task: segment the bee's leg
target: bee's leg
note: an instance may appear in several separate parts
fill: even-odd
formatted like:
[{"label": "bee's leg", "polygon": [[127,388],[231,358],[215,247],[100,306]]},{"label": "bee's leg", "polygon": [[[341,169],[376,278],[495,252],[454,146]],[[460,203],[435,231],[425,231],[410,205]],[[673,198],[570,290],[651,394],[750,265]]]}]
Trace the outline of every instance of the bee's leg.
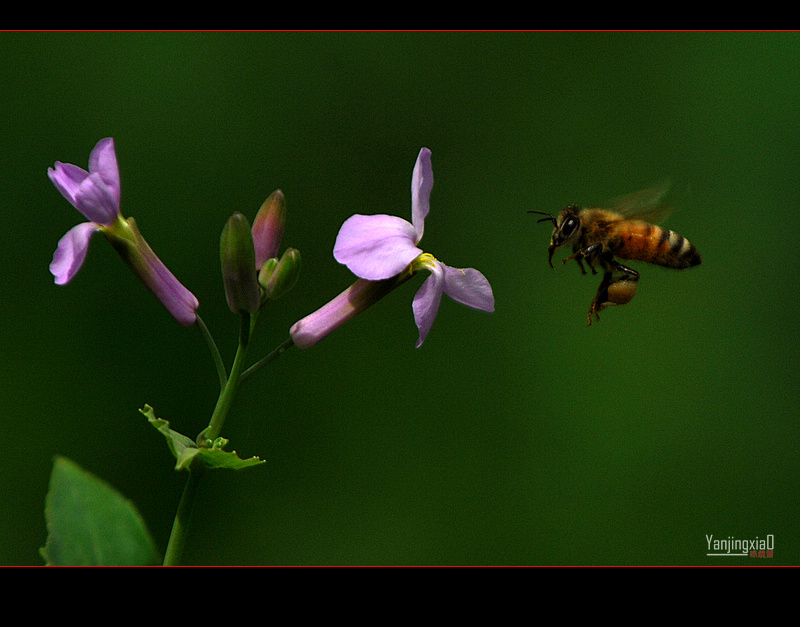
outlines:
[{"label": "bee's leg", "polygon": [[611,259],[610,265],[614,270],[607,269],[590,308],[588,315],[589,327],[592,323],[592,315],[599,321],[599,311],[610,305],[624,305],[631,301],[637,292],[639,276],[638,272]]},{"label": "bee's leg", "polygon": [[[580,268],[581,272],[585,275],[586,271],[583,264],[583,260],[584,256],[582,250],[574,251],[574,254],[562,260],[562,263],[565,264],[572,259],[576,260]],[[590,262],[590,267],[595,274],[596,272]]]},{"label": "bee's leg", "polygon": [[606,271],[588,312],[587,316],[588,320],[588,326],[592,325],[592,319],[593,315],[599,322],[599,311],[604,308],[605,305],[608,300],[608,287],[610,284],[614,274],[610,271]]},{"label": "bee's leg", "polygon": [[622,264],[615,260],[612,260],[611,263],[614,269],[622,273],[628,277],[628,280],[638,281],[640,274],[636,271],[629,267]]},{"label": "bee's leg", "polygon": [[574,250],[574,254],[562,260],[564,264],[571,260],[575,259],[578,263],[583,274],[586,274],[582,261],[585,259],[593,274],[598,274],[593,264],[593,260],[602,248],[602,244],[596,243],[585,248]]}]

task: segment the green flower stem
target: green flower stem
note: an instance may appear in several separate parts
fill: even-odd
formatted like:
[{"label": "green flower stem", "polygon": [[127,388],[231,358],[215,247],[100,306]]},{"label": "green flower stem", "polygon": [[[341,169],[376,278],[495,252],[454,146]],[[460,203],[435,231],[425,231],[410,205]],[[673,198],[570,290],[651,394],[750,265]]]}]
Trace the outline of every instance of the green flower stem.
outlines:
[{"label": "green flower stem", "polygon": [[[250,313],[242,312],[239,341],[230,375],[224,383],[208,427],[198,437],[198,441],[213,440],[219,436],[237,390],[244,364],[252,330]],[[163,564],[175,566],[180,564],[186,539],[190,519],[203,471],[202,464],[195,461],[190,467],[189,477],[185,486],[173,525]],[[221,383],[224,369],[219,369]],[[206,326],[199,324],[201,332]]]},{"label": "green flower stem", "polygon": [[223,390],[227,382],[227,373],[219,351],[215,342],[210,332],[204,322],[198,314],[196,314],[196,323],[200,331],[208,345],[217,370],[220,382],[220,388]]},{"label": "green flower stem", "polygon": [[[242,312],[239,341],[230,376],[227,376],[222,360],[212,337],[202,320],[197,316],[197,325],[210,347],[219,375],[222,389],[208,426],[198,437],[198,445],[202,446],[205,441],[216,439],[220,434],[239,385],[253,373],[276,359],[294,344],[290,337],[265,357],[244,371],[244,365],[248,348],[257,316]],[[186,541],[191,514],[193,510],[199,486],[204,470],[203,464],[196,461],[190,467],[189,475],[177,511],[164,559],[163,566],[176,566],[180,564]]]},{"label": "green flower stem", "polygon": [[242,374],[240,378],[240,384],[248,378],[255,372],[273,361],[287,350],[294,345],[292,338],[290,337],[262,359],[252,365],[246,370]]},{"label": "green flower stem", "polygon": [[173,525],[163,563],[164,566],[179,566],[186,541],[189,524],[197,492],[203,472],[202,464],[195,463],[191,469],[181,498]]},{"label": "green flower stem", "polygon": [[241,321],[239,342],[230,375],[219,397],[208,427],[204,430],[202,437],[209,440],[213,440],[219,436],[236,392],[243,370],[252,330],[250,313],[241,312]]}]

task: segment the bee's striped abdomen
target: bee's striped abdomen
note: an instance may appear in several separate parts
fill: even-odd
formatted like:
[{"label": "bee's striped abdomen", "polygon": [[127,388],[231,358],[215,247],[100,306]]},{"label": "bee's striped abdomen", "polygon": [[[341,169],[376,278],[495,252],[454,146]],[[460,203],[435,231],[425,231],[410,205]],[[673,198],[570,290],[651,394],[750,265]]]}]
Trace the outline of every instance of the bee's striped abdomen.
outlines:
[{"label": "bee's striped abdomen", "polygon": [[681,235],[668,229],[642,221],[621,221],[617,227],[617,232],[610,243],[613,253],[618,257],[626,259],[640,260],[662,266],[677,269],[684,269],[701,264],[701,257],[694,245]]}]

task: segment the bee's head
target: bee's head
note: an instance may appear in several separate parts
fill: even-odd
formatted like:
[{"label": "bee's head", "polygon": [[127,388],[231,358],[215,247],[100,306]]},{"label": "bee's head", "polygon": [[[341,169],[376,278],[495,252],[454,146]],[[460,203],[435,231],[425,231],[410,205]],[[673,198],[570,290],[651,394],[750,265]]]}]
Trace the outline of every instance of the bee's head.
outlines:
[{"label": "bee's head", "polygon": [[561,210],[557,217],[545,212],[537,211],[529,211],[529,213],[535,213],[546,216],[536,222],[552,221],[554,227],[552,232],[550,245],[548,249],[549,258],[548,259],[551,268],[553,267],[552,260],[553,255],[556,250],[575,239],[580,229],[580,225],[579,210],[577,205],[570,205]]}]

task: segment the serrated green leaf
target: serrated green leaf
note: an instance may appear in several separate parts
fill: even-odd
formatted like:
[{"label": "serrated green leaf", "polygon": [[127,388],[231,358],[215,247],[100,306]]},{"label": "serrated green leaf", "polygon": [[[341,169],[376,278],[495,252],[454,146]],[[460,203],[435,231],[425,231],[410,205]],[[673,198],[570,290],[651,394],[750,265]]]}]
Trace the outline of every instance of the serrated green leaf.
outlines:
[{"label": "serrated green leaf", "polygon": [[153,410],[148,404],[140,411],[156,429],[164,435],[167,440],[168,447],[177,460],[175,470],[186,470],[196,456],[208,469],[233,469],[238,470],[264,463],[265,462],[257,457],[245,459],[240,459],[234,450],[229,452],[223,450],[228,441],[223,438],[218,438],[207,447],[198,447],[195,441],[169,428],[169,422],[156,417]]},{"label": "serrated green leaf", "polygon": [[205,465],[210,468],[225,468],[238,470],[261,464],[265,462],[257,457],[245,459],[240,459],[235,451],[224,451],[223,447],[227,444],[227,440],[218,437],[213,443],[211,448],[201,448],[199,454],[200,458]]},{"label": "serrated green leaf", "polygon": [[56,457],[51,475],[49,488],[46,498],[45,514],[48,532],[46,544],[40,551],[47,564],[56,566],[115,565],[154,565],[162,563],[157,549],[136,507],[112,487],[66,458]]},{"label": "serrated green leaf", "polygon": [[166,439],[168,447],[177,461],[175,468],[177,470],[188,469],[192,460],[197,454],[199,450],[195,442],[186,436],[169,428],[169,422],[165,420],[156,417],[153,410],[148,404],[140,411],[157,430],[163,434]]}]

